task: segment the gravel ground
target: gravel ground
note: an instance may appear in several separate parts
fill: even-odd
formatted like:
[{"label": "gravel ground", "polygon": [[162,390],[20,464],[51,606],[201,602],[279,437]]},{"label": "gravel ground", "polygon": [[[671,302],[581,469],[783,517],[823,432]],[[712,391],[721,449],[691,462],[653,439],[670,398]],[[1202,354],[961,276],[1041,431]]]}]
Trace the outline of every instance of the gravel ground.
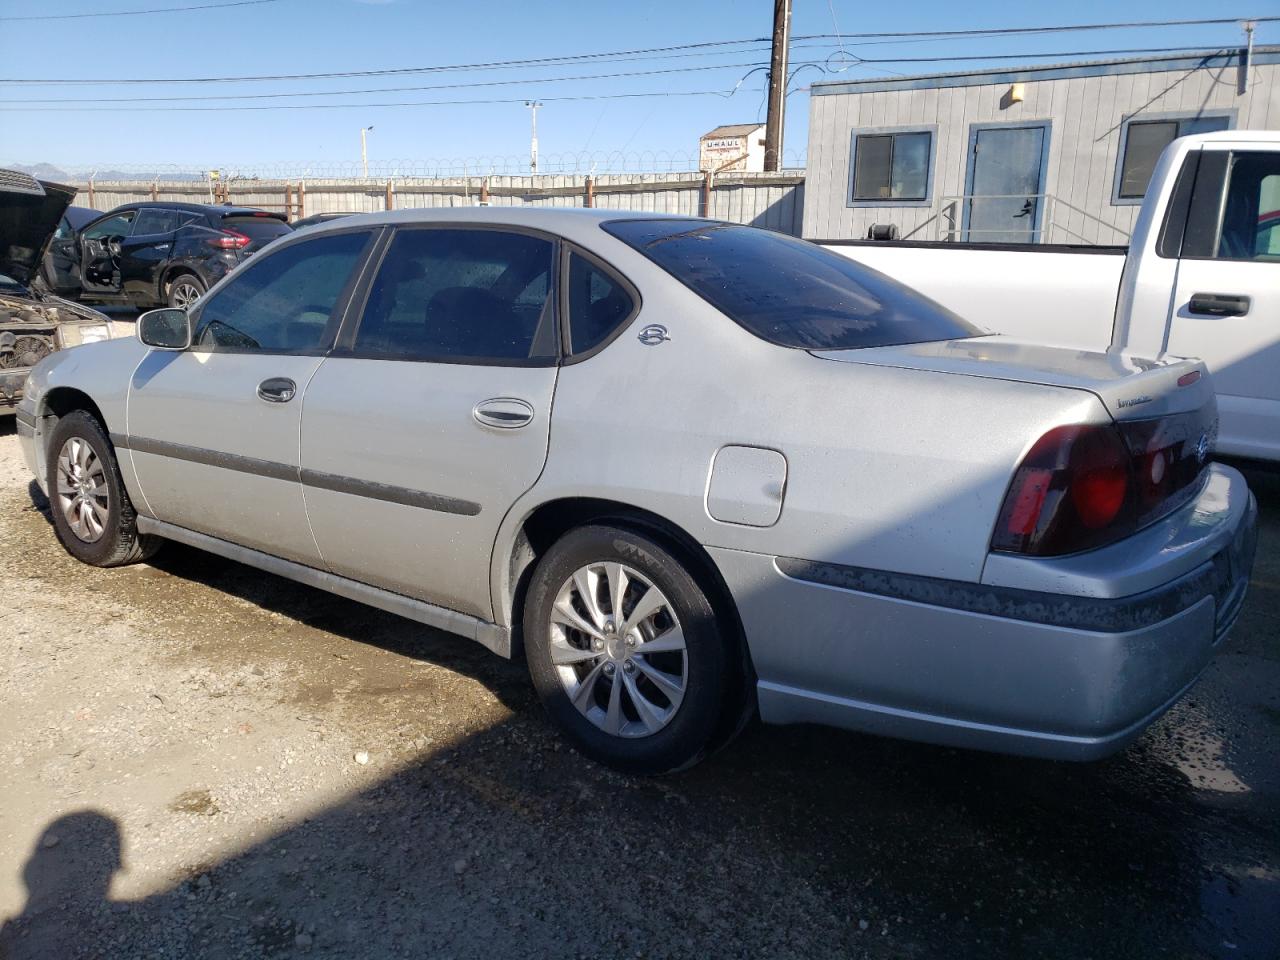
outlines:
[{"label": "gravel ground", "polygon": [[1280,940],[1280,477],[1251,475],[1264,510],[1258,567],[1242,621],[1192,695],[1125,753],[1092,766],[1049,763],[921,746],[813,728],[753,729],[727,750],[682,776],[645,782],[616,776],[563,748],[537,706],[522,669],[457,638],[173,544],[151,563],[107,572],[76,564],[57,545],[8,420],[0,422],[0,772],[0,958],[93,957],[821,957],[1277,957]]}]

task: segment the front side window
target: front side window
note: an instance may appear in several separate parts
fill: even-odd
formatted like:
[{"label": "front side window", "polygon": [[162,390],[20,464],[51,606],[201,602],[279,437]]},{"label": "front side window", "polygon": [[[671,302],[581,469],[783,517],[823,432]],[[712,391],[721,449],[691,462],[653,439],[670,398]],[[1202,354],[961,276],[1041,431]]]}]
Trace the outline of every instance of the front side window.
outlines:
[{"label": "front side window", "polygon": [[326,349],[331,344],[336,323],[335,311],[342,294],[370,238],[369,231],[331,234],[291,245],[260,260],[254,260],[200,306],[194,338],[196,349],[304,353]]},{"label": "front side window", "polygon": [[1232,155],[1216,255],[1218,259],[1280,261],[1280,154],[1259,152],[1239,152]]},{"label": "front side window", "polygon": [[554,243],[539,237],[495,229],[403,229],[397,232],[375,277],[353,346],[358,355],[395,359],[485,363],[553,360],[556,354],[554,320],[550,296],[555,256]]},{"label": "front side window", "polygon": [[937,303],[881,273],[817,245],[766,230],[715,222],[672,218],[657,220],[616,220],[603,227],[669,272],[672,276],[757,337],[780,346],[812,350],[853,349],[981,336],[983,332]]},{"label": "front side window", "polygon": [[634,299],[620,280],[585,257],[575,252],[569,258],[567,296],[571,353],[578,354],[591,350],[612,334],[622,322],[631,316],[636,305]]},{"label": "front side window", "polygon": [[1127,123],[1123,153],[1120,162],[1119,181],[1115,197],[1124,200],[1139,200],[1143,198],[1160,154],[1175,138],[1195,134],[1225,130],[1229,128],[1231,118],[1223,116],[1208,116],[1150,120],[1131,120]]},{"label": "front side window", "polygon": [[925,131],[884,134],[855,134],[853,138],[851,201],[922,201],[928,198],[928,179],[932,134]]},{"label": "front side window", "polygon": [[100,240],[112,237],[125,237],[129,235],[132,223],[137,213],[134,209],[114,216],[110,216],[85,230],[82,238],[90,240]]}]

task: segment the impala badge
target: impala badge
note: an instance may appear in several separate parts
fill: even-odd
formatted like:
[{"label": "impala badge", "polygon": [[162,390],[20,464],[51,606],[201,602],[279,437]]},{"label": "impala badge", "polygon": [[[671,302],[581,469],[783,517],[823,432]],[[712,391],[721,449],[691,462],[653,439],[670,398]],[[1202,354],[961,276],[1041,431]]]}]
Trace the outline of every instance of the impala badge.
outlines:
[{"label": "impala badge", "polygon": [[670,340],[666,327],[660,324],[650,324],[643,328],[638,335],[639,341],[643,344],[650,346],[658,345],[663,342]]}]

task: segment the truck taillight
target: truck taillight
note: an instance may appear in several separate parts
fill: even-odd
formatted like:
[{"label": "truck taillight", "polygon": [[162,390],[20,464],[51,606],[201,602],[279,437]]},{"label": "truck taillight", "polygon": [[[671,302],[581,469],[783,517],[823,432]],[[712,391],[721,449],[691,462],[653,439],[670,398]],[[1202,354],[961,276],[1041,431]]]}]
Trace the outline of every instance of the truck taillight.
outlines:
[{"label": "truck taillight", "polygon": [[1065,425],[1050,430],[1035,443],[1018,468],[1004,500],[991,544],[992,550],[1038,556],[1061,556],[1095,548],[1122,538],[1180,507],[1193,493],[1207,463],[1215,427],[1211,409],[1149,420],[1103,425]]},{"label": "truck taillight", "polygon": [[251,243],[251,239],[247,236],[233,230],[225,230],[216,236],[208,238],[207,241],[210,245],[220,249],[229,250],[236,250],[245,248]]}]

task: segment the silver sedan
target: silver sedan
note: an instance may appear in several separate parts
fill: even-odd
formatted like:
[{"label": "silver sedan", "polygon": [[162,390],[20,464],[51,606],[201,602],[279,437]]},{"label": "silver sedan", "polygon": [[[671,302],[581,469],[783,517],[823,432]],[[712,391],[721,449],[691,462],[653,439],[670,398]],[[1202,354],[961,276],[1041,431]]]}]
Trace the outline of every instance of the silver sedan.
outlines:
[{"label": "silver sedan", "polygon": [[768,723],[812,722],[948,744],[1078,760],[1098,757],[1130,742],[1193,683],[1238,614],[1252,559],[1255,504],[1239,473],[1210,461],[1217,417],[1209,378],[1199,362],[1065,351],[995,338],[886,276],[800,240],[720,222],[600,210],[417,210],[346,218],[277,240],[185,311],[157,310],[139,319],[138,337],[55,353],[32,372],[18,416],[30,469],[50,497],[55,533],[73,556],[102,567],[143,560],[168,539],[192,545],[463,635],[504,656],[522,656],[553,720],[585,754],[632,773],[683,768],[731,737],[755,711]]}]

